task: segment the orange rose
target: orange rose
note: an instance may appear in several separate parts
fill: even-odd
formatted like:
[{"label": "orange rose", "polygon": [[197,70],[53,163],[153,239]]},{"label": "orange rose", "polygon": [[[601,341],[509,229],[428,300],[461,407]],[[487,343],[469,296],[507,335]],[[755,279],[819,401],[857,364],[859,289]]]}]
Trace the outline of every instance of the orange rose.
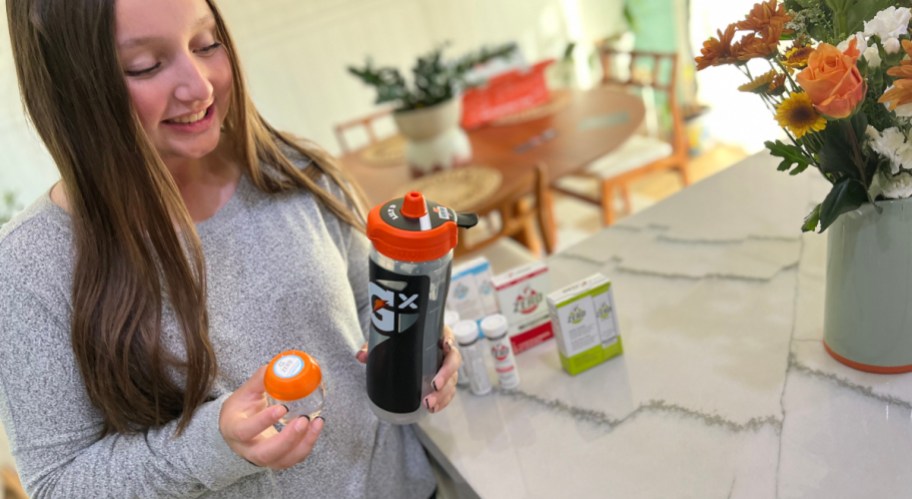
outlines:
[{"label": "orange rose", "polygon": [[860,54],[856,47],[857,41],[853,36],[845,52],[841,52],[834,46],[821,42],[808,59],[808,66],[797,75],[797,82],[808,94],[816,110],[826,116],[839,119],[849,116],[863,99],[866,91],[866,85],[856,65],[856,61]]}]

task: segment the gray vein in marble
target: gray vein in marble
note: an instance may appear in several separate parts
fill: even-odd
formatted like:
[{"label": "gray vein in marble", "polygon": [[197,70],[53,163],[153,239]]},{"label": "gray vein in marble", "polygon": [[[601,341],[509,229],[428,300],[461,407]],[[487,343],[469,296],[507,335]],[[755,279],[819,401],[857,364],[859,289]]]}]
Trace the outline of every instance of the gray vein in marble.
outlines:
[{"label": "gray vein in marble", "polygon": [[871,387],[855,383],[831,373],[810,367],[799,362],[793,353],[790,353],[789,360],[789,366],[799,372],[815,377],[827,380],[843,388],[847,389],[863,396],[869,398],[891,405],[897,406],[905,409],[912,410],[912,402],[911,402],[889,395],[880,394],[874,391]]},{"label": "gray vein in marble", "polygon": [[[805,238],[799,236],[798,260],[794,266],[796,270],[794,284],[792,319],[792,325],[789,335],[789,346],[794,339],[798,323],[799,303],[799,298],[801,286],[801,275],[800,270],[801,257],[804,253]],[[785,378],[780,391],[780,411],[783,422],[786,414],[785,407],[785,396],[788,379],[788,374],[792,367],[791,352],[790,357],[786,365],[786,371]],[[775,489],[778,498],[780,480],[780,472],[782,448],[781,432],[778,439],[777,458],[775,478]]]},{"label": "gray vein in marble", "polygon": [[496,387],[494,392],[503,396],[532,403],[543,407],[553,412],[564,414],[577,420],[607,427],[612,430],[644,413],[665,414],[693,419],[701,422],[707,426],[722,428],[734,433],[739,433],[749,431],[753,432],[768,426],[774,429],[777,434],[781,433],[782,421],[772,416],[760,417],[754,417],[742,423],[726,419],[719,415],[706,413],[662,400],[649,400],[622,418],[614,418],[600,411],[575,407],[557,399],[548,399],[518,390],[506,390]]},{"label": "gray vein in marble", "polygon": [[657,240],[671,243],[690,244],[698,244],[714,246],[740,244],[749,241],[792,242],[796,240],[796,237],[779,236],[775,235],[747,234],[742,237],[737,237],[730,239],[685,238],[678,236],[663,234],[657,235]]},{"label": "gray vein in marble", "polygon": [[578,261],[583,263],[601,266],[611,262],[612,261],[617,262],[621,260],[617,255],[612,255],[605,261],[601,261],[582,255],[572,253],[572,248],[569,252],[563,252],[555,255],[557,259],[564,260]]},{"label": "gray vein in marble", "polygon": [[641,269],[633,269],[625,267],[622,262],[617,268],[617,271],[624,272],[629,274],[670,279],[677,279],[695,281],[700,281],[708,279],[714,279],[760,283],[770,282],[775,276],[784,271],[790,270],[798,264],[791,264],[782,268],[774,275],[768,279],[756,277],[722,273],[709,273],[702,275],[689,275],[664,272],[649,271]]}]

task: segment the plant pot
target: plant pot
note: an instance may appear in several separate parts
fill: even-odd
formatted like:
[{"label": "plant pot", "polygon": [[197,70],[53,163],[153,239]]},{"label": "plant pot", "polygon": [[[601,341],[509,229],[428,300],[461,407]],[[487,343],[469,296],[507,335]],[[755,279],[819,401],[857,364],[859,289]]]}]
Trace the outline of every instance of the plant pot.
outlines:
[{"label": "plant pot", "polygon": [[849,366],[863,371],[886,374],[912,372],[912,261],[912,198],[877,202],[883,211],[878,213],[873,205],[868,204],[840,216],[827,231],[828,240],[824,330],[824,348],[837,360]]},{"label": "plant pot", "polygon": [[413,175],[417,177],[436,171],[445,170],[468,162],[471,158],[471,146],[465,132],[459,125],[461,114],[461,99],[454,98],[444,102],[424,108],[405,111],[397,111],[392,115],[399,130],[406,139],[406,158]]}]

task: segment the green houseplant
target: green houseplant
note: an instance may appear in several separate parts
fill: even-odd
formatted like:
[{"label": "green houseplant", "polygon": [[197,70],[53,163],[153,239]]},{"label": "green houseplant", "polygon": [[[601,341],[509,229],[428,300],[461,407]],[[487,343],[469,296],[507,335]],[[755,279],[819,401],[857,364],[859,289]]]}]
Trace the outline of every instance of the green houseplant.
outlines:
[{"label": "green houseplant", "polygon": [[471,68],[497,58],[508,57],[517,51],[516,43],[508,43],[492,47],[483,47],[477,51],[468,53],[453,61],[444,61],[443,54],[447,44],[439,45],[431,51],[418,57],[411,70],[412,76],[410,84],[397,67],[389,66],[375,67],[371,58],[367,58],[364,66],[349,66],[348,71],[364,83],[375,88],[377,93],[375,104],[396,103],[396,111],[406,111],[428,107],[453,99],[466,84],[466,74]]},{"label": "green houseplant", "polygon": [[410,83],[398,69],[391,66],[375,67],[370,57],[362,67],[348,66],[349,72],[366,84],[375,88],[377,93],[376,104],[395,103],[393,118],[399,130],[407,138],[406,159],[413,175],[418,176],[467,163],[471,158],[471,147],[467,136],[460,126],[461,110],[460,90],[466,86],[466,74],[474,67],[496,58],[509,56],[516,51],[516,44],[509,43],[492,48],[485,48],[465,55],[454,61],[447,61],[442,57],[446,45],[440,45],[427,54],[419,56],[411,69],[412,77]]}]

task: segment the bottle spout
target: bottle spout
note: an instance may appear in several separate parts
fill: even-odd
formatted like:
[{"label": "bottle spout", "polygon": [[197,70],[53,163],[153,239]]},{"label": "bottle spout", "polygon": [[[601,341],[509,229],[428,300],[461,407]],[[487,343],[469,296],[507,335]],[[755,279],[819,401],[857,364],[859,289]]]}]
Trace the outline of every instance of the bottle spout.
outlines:
[{"label": "bottle spout", "polygon": [[465,228],[471,228],[475,226],[478,222],[478,216],[474,213],[457,213],[456,219],[456,223],[458,227]]}]

